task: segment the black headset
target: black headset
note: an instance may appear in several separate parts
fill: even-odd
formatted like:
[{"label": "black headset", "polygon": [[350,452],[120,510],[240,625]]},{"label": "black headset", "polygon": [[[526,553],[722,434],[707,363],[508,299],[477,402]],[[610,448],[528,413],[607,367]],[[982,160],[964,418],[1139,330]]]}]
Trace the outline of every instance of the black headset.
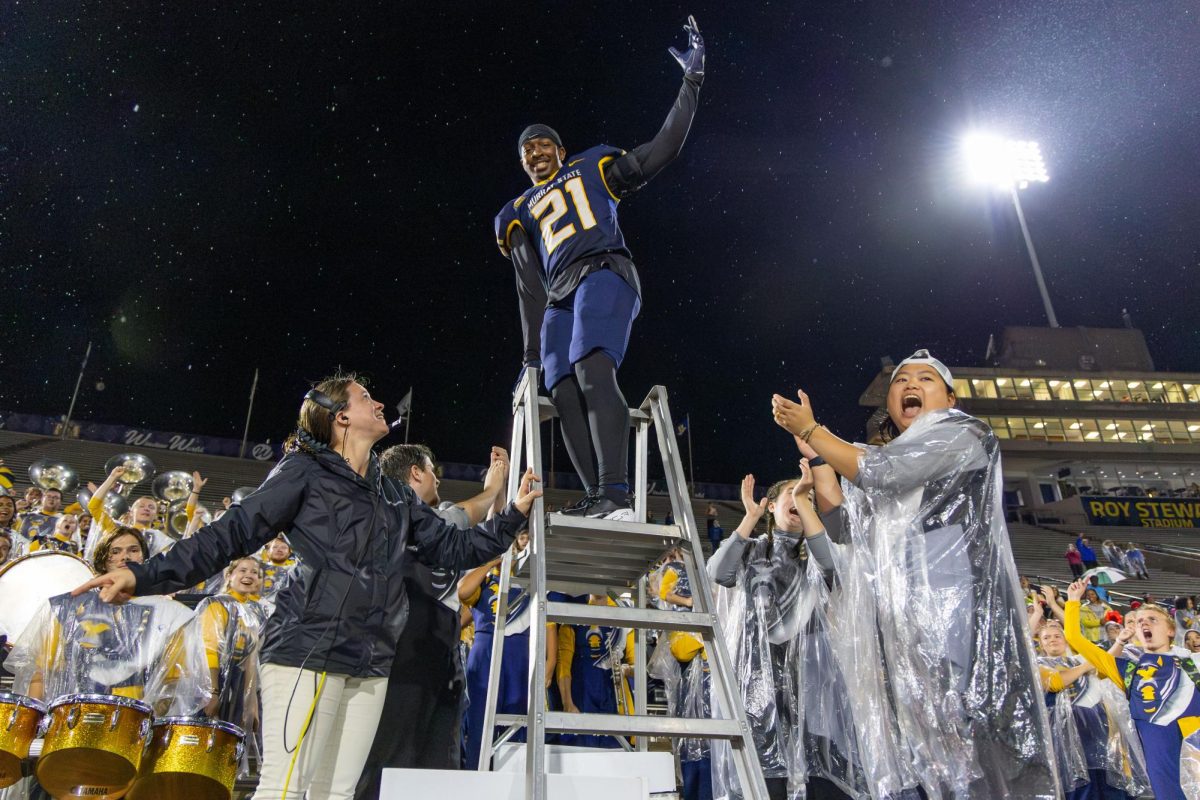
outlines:
[{"label": "black headset", "polygon": [[304,396],[304,400],[308,400],[327,410],[333,416],[335,416],[347,407],[348,401],[339,402],[314,387],[308,391]]}]

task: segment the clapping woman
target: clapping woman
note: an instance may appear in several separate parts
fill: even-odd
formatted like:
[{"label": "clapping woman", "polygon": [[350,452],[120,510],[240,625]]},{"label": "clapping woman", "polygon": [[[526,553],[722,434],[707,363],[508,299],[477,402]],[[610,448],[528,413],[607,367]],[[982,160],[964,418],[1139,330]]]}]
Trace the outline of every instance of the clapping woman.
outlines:
[{"label": "clapping woman", "polygon": [[855,596],[873,597],[875,609],[858,611],[848,623],[858,626],[855,636],[878,637],[903,751],[928,796],[940,798],[1053,798],[1056,792],[1045,709],[1036,685],[1038,671],[1026,632],[1024,607],[1004,521],[999,446],[995,435],[985,423],[957,410],[950,369],[922,349],[896,367],[891,376],[881,446],[867,447],[846,442],[818,423],[808,396],[800,390],[798,403],[776,394],[771,405],[776,422],[808,445],[844,478],[846,534],[863,568],[841,576],[845,584],[864,583]]}]

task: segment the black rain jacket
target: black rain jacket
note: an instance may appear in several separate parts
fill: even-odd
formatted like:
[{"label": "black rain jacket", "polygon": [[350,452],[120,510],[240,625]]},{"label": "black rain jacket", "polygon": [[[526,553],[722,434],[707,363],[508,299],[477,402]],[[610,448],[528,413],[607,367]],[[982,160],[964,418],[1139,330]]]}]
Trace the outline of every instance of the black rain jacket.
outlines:
[{"label": "black rain jacket", "polygon": [[396,642],[405,623],[407,606],[401,568],[411,543],[418,558],[430,566],[471,569],[502,553],[525,523],[525,516],[511,505],[487,522],[463,531],[443,521],[407,487],[381,475],[377,458],[372,454],[366,478],[360,476],[335,452],[323,448],[314,454],[303,451],[286,454],[259,487],[214,522],[144,564],[132,565],[138,595],[169,593],[185,589],[221,571],[232,559],[253,554],[283,531],[302,561],[278,596],[275,611],[264,626],[261,662],[363,678],[388,676],[394,659]]}]

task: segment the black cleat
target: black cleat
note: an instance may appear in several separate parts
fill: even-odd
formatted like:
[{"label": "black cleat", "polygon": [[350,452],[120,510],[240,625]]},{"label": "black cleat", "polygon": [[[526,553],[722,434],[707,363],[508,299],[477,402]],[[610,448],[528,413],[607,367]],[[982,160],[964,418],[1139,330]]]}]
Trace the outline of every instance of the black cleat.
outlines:
[{"label": "black cleat", "polygon": [[599,487],[591,487],[580,500],[573,504],[562,508],[559,513],[572,516],[590,516],[589,509],[603,497]]},{"label": "black cleat", "polygon": [[598,499],[586,510],[585,515],[590,518],[600,518],[611,519],[615,521],[632,521],[634,517],[632,505],[632,495],[627,491],[619,489],[605,489],[599,495]]}]

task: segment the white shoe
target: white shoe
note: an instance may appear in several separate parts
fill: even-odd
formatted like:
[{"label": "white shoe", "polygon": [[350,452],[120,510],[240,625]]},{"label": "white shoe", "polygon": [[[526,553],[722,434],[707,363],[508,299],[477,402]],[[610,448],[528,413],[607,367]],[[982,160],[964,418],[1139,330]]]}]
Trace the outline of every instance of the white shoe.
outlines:
[{"label": "white shoe", "polygon": [[613,521],[624,522],[631,522],[636,520],[636,512],[631,508],[622,508],[605,516],[604,519]]}]

